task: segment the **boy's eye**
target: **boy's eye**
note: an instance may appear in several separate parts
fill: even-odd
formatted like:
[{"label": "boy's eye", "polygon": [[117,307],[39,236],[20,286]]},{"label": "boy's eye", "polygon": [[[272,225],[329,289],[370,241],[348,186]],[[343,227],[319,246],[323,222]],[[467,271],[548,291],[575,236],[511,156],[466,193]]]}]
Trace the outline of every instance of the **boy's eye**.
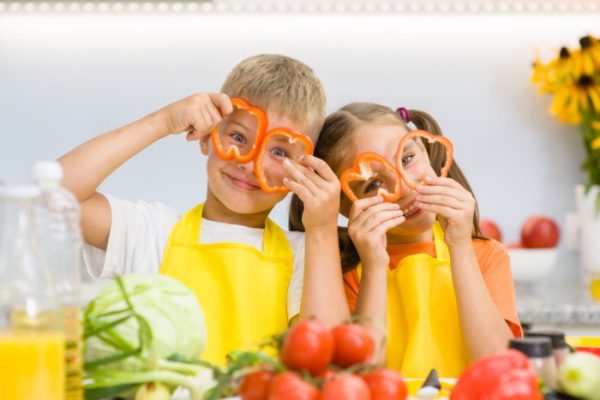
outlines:
[{"label": "boy's eye", "polygon": [[274,147],[276,148],[271,149],[271,154],[275,156],[275,157],[279,157],[283,158],[284,157],[288,157],[288,154],[286,150],[278,147]]},{"label": "boy's eye", "polygon": [[231,133],[231,138],[237,143],[242,144],[246,144],[247,142],[246,137],[243,135],[239,133],[233,133],[232,135]]}]

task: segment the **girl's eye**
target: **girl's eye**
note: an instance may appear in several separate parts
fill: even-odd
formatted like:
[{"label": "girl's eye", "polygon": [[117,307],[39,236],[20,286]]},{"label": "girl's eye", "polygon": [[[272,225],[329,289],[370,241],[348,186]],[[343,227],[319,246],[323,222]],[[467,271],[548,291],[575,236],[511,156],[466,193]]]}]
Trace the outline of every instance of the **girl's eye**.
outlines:
[{"label": "girl's eye", "polygon": [[276,157],[285,158],[283,157],[288,157],[288,154],[286,150],[278,147],[276,147],[271,150],[271,154],[275,156]]},{"label": "girl's eye", "polygon": [[231,138],[237,143],[242,144],[246,144],[247,141],[245,136],[239,133],[233,133],[232,135],[231,133]]},{"label": "girl's eye", "polygon": [[402,159],[402,165],[404,166],[411,162],[413,160],[414,156],[413,154],[411,154],[404,156]]},{"label": "girl's eye", "polygon": [[368,183],[365,189],[365,193],[369,193],[380,188],[383,184],[383,181],[379,179],[375,179]]}]

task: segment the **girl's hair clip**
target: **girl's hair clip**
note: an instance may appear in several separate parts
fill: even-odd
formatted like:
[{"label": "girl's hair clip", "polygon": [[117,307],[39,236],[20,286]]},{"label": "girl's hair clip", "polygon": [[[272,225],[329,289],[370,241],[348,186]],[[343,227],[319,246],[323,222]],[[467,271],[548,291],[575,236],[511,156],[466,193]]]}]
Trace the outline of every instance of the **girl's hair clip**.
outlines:
[{"label": "girl's hair clip", "polygon": [[410,115],[409,111],[405,108],[404,107],[400,107],[396,109],[396,112],[407,124],[411,122],[410,119]]}]

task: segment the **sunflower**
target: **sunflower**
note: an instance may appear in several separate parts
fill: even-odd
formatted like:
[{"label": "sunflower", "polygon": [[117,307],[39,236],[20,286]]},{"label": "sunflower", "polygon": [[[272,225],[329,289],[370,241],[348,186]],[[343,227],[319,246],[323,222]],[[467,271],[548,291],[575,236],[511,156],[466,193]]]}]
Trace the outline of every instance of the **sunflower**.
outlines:
[{"label": "sunflower", "polygon": [[575,67],[575,60],[572,56],[570,51],[566,47],[562,47],[557,56],[547,64],[543,64],[538,55],[533,63],[533,73],[531,79],[532,83],[540,85],[540,93],[549,93],[553,94],[559,92],[566,81],[572,80],[573,74]]},{"label": "sunflower", "polygon": [[591,110],[591,111],[600,112],[600,87],[594,81],[592,76],[588,75],[584,75],[568,84],[562,85],[554,95],[550,108],[550,113],[558,117],[563,122],[573,124],[577,124],[581,123],[581,112]]},{"label": "sunflower", "polygon": [[597,137],[592,141],[590,146],[592,150],[596,150],[600,149],[600,136],[598,137]]}]

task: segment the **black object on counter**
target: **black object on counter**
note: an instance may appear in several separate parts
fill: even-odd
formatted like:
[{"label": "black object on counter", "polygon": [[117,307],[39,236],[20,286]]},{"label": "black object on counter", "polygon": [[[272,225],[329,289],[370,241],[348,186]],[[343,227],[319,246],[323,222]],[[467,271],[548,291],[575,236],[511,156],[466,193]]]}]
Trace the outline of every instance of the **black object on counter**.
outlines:
[{"label": "black object on counter", "polygon": [[551,340],[546,337],[529,337],[522,339],[511,339],[510,341],[509,348],[514,349],[520,351],[526,355],[530,358],[544,358],[552,356],[552,349]]},{"label": "black object on counter", "polygon": [[551,344],[553,349],[559,349],[567,347],[564,333],[559,331],[526,331],[526,337],[546,337],[551,340]]},{"label": "black object on counter", "polygon": [[441,383],[440,383],[438,374],[436,370],[437,369],[432,369],[425,380],[421,388],[428,387],[432,387],[441,390]]}]

